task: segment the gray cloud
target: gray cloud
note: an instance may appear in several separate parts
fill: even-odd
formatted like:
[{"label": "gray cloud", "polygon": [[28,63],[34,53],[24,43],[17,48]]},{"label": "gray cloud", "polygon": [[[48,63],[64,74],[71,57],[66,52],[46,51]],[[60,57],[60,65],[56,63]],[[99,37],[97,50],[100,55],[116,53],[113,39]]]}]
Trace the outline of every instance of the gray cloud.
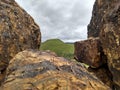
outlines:
[{"label": "gray cloud", "polygon": [[93,4],[95,0],[35,0],[37,1],[33,0],[15,0],[35,19],[35,20],[40,26],[42,34],[42,39],[43,41],[51,38],[58,38],[63,40],[64,41],[71,41],[82,40],[87,38],[87,26],[90,20],[92,11]]}]

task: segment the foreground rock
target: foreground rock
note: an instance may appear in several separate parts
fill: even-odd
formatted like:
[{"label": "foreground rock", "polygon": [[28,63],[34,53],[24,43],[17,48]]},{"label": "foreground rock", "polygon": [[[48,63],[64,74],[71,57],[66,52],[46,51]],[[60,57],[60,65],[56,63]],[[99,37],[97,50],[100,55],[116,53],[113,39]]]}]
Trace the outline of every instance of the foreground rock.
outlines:
[{"label": "foreground rock", "polygon": [[47,52],[43,52],[30,50],[26,50],[17,54],[10,62],[10,63],[7,69],[6,78],[0,90],[44,90],[42,89],[47,90],[110,90],[110,88],[105,85],[94,76],[87,72],[86,70],[82,65],[73,63],[74,62],[69,62],[65,59],[60,57],[57,57],[53,54]]},{"label": "foreground rock", "polygon": [[108,60],[108,65],[111,72],[113,76],[113,80],[115,84],[118,89],[116,90],[120,90],[120,0],[113,0],[109,6],[110,9],[109,10],[105,16],[106,25],[105,23],[100,34],[100,38],[104,52],[107,56]]},{"label": "foreground rock", "polygon": [[38,26],[34,21],[30,15],[28,14],[21,8],[19,6],[14,0],[0,0],[0,71],[5,69],[9,62],[11,58],[13,58],[15,54],[23,50],[32,48],[33,49],[38,49],[40,45],[40,30]]},{"label": "foreground rock", "polygon": [[106,63],[106,57],[103,53],[101,46],[101,44],[99,38],[93,38],[83,41],[75,42],[74,47],[75,45],[75,49],[74,54],[77,61],[82,62],[86,64],[87,64],[92,67],[97,68]]}]

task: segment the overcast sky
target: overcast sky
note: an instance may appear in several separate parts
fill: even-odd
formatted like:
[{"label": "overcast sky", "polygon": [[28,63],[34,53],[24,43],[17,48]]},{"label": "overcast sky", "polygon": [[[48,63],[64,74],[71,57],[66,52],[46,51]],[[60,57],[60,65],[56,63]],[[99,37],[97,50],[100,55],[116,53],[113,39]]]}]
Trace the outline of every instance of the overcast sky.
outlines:
[{"label": "overcast sky", "polygon": [[54,38],[58,38],[66,42],[74,42],[79,40],[83,40],[87,38],[87,26],[89,23],[91,17],[93,5],[95,0],[16,0],[19,4],[22,7],[33,17],[36,22],[40,27],[42,35],[42,41],[44,41],[48,39]]}]

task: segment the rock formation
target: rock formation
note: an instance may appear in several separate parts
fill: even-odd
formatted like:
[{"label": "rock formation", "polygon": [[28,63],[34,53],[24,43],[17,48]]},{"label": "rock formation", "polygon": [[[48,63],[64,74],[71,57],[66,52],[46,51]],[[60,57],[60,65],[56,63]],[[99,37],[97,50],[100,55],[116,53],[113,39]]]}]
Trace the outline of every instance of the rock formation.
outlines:
[{"label": "rock formation", "polygon": [[99,37],[99,36],[101,29],[103,26],[105,22],[103,18],[104,18],[104,16],[109,9],[109,5],[108,7],[109,3],[112,3],[112,1],[106,0],[96,0],[94,5],[92,13],[92,17],[89,25],[88,26],[88,38],[91,37]]},{"label": "rock formation", "polygon": [[81,41],[79,41],[75,42],[74,46],[75,50],[74,51],[76,60],[78,60],[80,62],[85,63],[91,66],[92,67],[97,68],[106,63],[106,58],[102,50],[101,45],[99,38],[92,38],[87,40]]},{"label": "rock formation", "polygon": [[105,64],[106,65],[102,65],[102,66],[98,68],[88,67],[88,71],[90,72],[98,78],[104,83],[108,86],[112,88],[114,90],[112,78],[112,75],[108,68],[109,67]]},{"label": "rock formation", "polygon": [[74,56],[77,61],[80,62],[84,63],[88,65],[89,65],[89,66],[88,70],[93,73],[102,81],[107,85],[112,88],[112,79],[111,79],[112,77],[110,72],[109,71],[107,64],[107,59],[106,54],[105,56],[102,48],[101,45],[99,38],[89,38],[89,39],[82,41],[78,41],[74,43],[75,48],[74,52]]},{"label": "rock formation", "polygon": [[[79,61],[87,64],[91,67],[88,68],[89,72],[87,71],[85,67],[80,64],[76,64],[75,62],[71,62],[62,57],[58,57],[55,53],[48,51],[44,52],[31,49],[38,49],[40,46],[40,42],[41,36],[39,27],[34,21],[31,16],[24,11],[14,0],[0,0],[0,85],[2,81],[2,85],[0,89],[1,90],[57,90],[74,90],[111,90],[109,87],[116,90],[120,90],[120,0],[96,0],[93,10],[92,20],[88,26],[88,40],[83,41],[75,43],[75,58]],[[28,48],[30,50],[24,50]],[[4,78],[5,75],[5,80]]]},{"label": "rock formation", "polygon": [[38,49],[40,45],[40,36],[41,38],[39,26],[37,25],[36,24],[30,15],[25,11],[13,0],[0,0],[0,71],[4,69],[5,69],[9,62],[11,58],[12,58],[19,52],[23,50],[32,48],[33,49]]},{"label": "rock formation", "polygon": [[119,90],[120,90],[120,0],[113,0],[110,6],[110,7],[109,11],[106,12],[105,19],[105,23],[102,29],[100,34],[100,38],[104,52],[106,55],[108,59],[108,62],[107,60],[109,68],[113,76],[113,81],[115,84],[118,89],[119,87]]},{"label": "rock formation", "polygon": [[93,75],[88,73],[87,70],[80,64],[76,64],[73,62],[67,61],[65,58],[54,56],[55,55],[47,52],[44,52],[32,50],[25,50],[25,51],[18,53],[10,62],[6,72],[6,77],[4,82],[0,90],[112,90],[104,84],[98,79]]},{"label": "rock formation", "polygon": [[[106,56],[107,64],[108,69],[104,67],[104,63],[102,66],[101,62],[104,60],[101,58],[97,65],[101,64],[101,67],[95,67],[93,71],[95,74],[103,72],[103,73],[109,70],[110,71],[108,76],[110,79],[110,77],[112,78],[113,88],[113,89],[118,90],[120,90],[120,0],[96,0],[96,1],[93,8],[92,18],[90,24],[88,26],[88,38],[92,38],[91,42],[89,39],[85,41],[79,42],[76,43],[80,45],[78,46],[74,49],[79,51],[74,51],[77,52],[81,51],[81,55],[80,57],[77,57],[77,59],[81,59],[81,57],[83,58],[87,60],[79,60],[78,60],[90,65],[91,66],[93,66],[95,64],[93,58],[97,56],[95,55],[97,54],[99,50],[100,52],[100,54],[103,53],[102,55],[105,56]],[[100,44],[96,47],[97,46],[93,44],[94,38],[97,38],[95,37],[99,38]],[[81,48],[85,48],[86,46],[87,48],[87,53],[86,54],[88,55],[85,55],[85,51],[86,51],[85,49],[82,50]],[[95,59],[95,61],[98,61],[99,55],[98,54],[98,58]],[[87,44],[91,44],[87,47],[86,45]],[[95,54],[94,54],[96,49],[97,53]],[[85,46],[83,46],[83,43],[85,43]],[[110,73],[112,73],[112,77],[111,77]],[[104,73],[102,77],[105,77]],[[100,50],[99,49],[101,46],[101,50]],[[82,56],[83,54],[85,56],[83,57]],[[94,45],[93,47],[90,46]],[[92,52],[91,47],[93,50]],[[78,55],[77,53],[76,56]],[[98,74],[97,76],[99,77]],[[105,83],[104,80],[103,82]],[[94,46],[94,50],[93,48]],[[97,49],[95,48],[99,48]],[[78,48],[79,46],[79,49]],[[101,51],[102,49],[102,52]],[[88,62],[89,61],[91,62]],[[102,78],[101,79],[102,81]]]}]

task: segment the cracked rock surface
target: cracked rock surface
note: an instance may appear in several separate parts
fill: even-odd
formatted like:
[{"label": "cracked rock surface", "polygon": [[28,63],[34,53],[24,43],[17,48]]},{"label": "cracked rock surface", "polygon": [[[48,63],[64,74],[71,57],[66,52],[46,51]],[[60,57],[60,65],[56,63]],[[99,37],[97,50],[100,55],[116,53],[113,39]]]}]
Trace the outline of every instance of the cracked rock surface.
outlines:
[{"label": "cracked rock surface", "polygon": [[108,66],[113,76],[113,81],[118,89],[119,90],[120,88],[120,1],[118,0],[113,0],[113,5],[111,5],[109,10],[105,16],[105,22],[104,26],[101,31],[100,35],[100,39],[102,44],[103,50],[106,55],[108,59],[107,64],[108,62]]},{"label": "cracked rock surface", "polygon": [[70,62],[64,58],[60,57],[58,57],[55,55],[48,52],[44,52],[32,50],[25,50],[25,51],[18,53],[10,62],[6,72],[7,72],[6,75],[5,81],[4,81],[0,90],[109,90],[111,89],[104,84],[98,79],[93,75],[88,72],[85,67],[80,64],[76,64],[75,62]]},{"label": "cracked rock surface", "polygon": [[40,45],[41,39],[40,29],[38,25],[34,22],[33,18],[25,11],[13,0],[0,0],[0,71],[5,69],[9,62],[17,53],[26,49],[38,49]]}]

